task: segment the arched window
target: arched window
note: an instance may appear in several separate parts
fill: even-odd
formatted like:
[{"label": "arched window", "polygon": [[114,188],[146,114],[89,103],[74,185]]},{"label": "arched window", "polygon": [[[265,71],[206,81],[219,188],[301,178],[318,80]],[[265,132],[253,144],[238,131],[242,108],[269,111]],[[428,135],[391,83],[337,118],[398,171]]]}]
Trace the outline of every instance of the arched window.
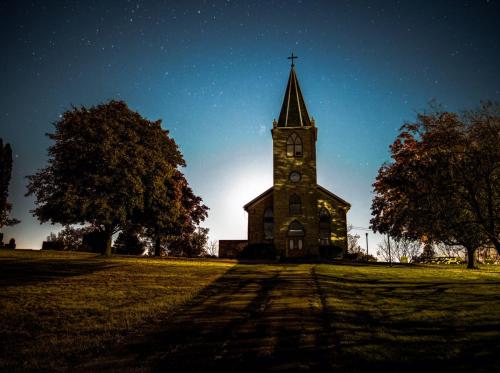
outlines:
[{"label": "arched window", "polygon": [[273,210],[272,207],[268,207],[264,212],[264,239],[273,239],[274,218]]},{"label": "arched window", "polygon": [[321,207],[319,211],[319,222],[320,240],[320,244],[325,246],[330,245],[331,229],[331,218],[330,214],[326,208],[325,207]]},{"label": "arched window", "polygon": [[295,220],[291,222],[289,226],[288,233],[289,236],[304,236],[304,230],[303,226],[299,221]]},{"label": "arched window", "polygon": [[296,194],[294,194],[290,196],[289,201],[289,214],[292,215],[296,215],[301,214],[301,197]]},{"label": "arched window", "polygon": [[330,221],[330,214],[326,208],[325,207],[321,207],[319,211],[319,214],[320,222],[325,222],[329,223]]},{"label": "arched window", "polygon": [[302,144],[302,142],[300,138],[296,133],[293,133],[288,137],[287,142],[287,157],[302,157],[303,153]]}]

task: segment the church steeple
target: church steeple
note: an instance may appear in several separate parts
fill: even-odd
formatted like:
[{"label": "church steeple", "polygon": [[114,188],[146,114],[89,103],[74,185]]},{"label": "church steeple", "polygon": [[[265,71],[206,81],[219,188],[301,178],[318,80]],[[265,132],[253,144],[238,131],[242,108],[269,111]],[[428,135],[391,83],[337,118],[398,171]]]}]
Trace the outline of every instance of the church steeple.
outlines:
[{"label": "church steeple", "polygon": [[311,120],[310,120],[297,78],[293,61],[294,57],[292,53],[292,62],[291,69],[279,118],[277,125],[279,127],[304,127],[311,126]]}]

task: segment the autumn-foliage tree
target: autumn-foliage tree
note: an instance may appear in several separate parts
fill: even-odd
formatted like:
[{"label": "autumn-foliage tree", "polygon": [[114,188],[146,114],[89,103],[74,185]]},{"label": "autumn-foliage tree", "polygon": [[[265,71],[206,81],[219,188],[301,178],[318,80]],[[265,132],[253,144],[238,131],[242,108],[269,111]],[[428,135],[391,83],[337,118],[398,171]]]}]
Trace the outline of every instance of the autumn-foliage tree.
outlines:
[{"label": "autumn-foliage tree", "polygon": [[179,189],[179,214],[176,221],[168,227],[174,231],[167,229],[163,233],[169,247],[169,251],[178,255],[191,257],[192,256],[199,256],[202,252],[208,240],[208,228],[199,227],[199,224],[207,217],[208,207],[203,204],[200,197],[196,196],[182,173],[177,172],[174,177],[174,182]]},{"label": "autumn-foliage tree", "polygon": [[[132,223],[147,226],[153,225],[145,211],[153,211],[152,206],[165,207],[168,217],[176,219],[177,204],[168,196],[173,192],[168,189],[171,184],[170,180],[176,172],[176,167],[184,165],[184,160],[175,142],[161,126],[161,121],[149,121],[129,109],[125,103],[120,101],[111,101],[91,108],[73,108],[63,114],[60,120],[55,123],[55,133],[47,135],[55,142],[49,149],[49,165],[33,176],[29,176],[28,195],[34,194],[36,198],[34,214],[43,222],[67,224],[89,224],[97,230],[105,242],[103,252],[106,256],[111,254],[111,241],[113,234]],[[157,221],[159,214],[154,214],[152,220]]]},{"label": "autumn-foliage tree", "polygon": [[444,243],[448,245],[460,245],[466,248],[468,256],[468,268],[474,268],[474,252],[483,245],[492,245],[500,252],[499,238],[500,212],[500,103],[485,102],[477,109],[458,114],[433,108],[429,113],[419,114],[416,122],[402,125],[399,135],[390,148],[393,161],[382,166],[374,184],[375,195],[372,205],[372,228],[381,233],[386,233],[393,237]]},{"label": "autumn-foliage tree", "polygon": [[178,236],[174,237],[169,241],[168,248],[170,255],[179,256],[195,257],[203,255],[205,252],[205,247],[208,241],[208,234],[209,228],[198,227],[192,232],[186,232]]},{"label": "autumn-foliage tree", "polygon": [[12,207],[11,203],[8,202],[8,196],[9,184],[11,179],[12,169],[12,151],[9,143],[3,145],[3,141],[0,137],[0,229],[6,226],[11,226],[19,223],[19,220],[10,218],[10,214]]},{"label": "autumn-foliage tree", "polygon": [[147,235],[151,238],[153,245],[154,255],[159,257],[169,241],[190,240],[190,236],[195,230],[199,223],[207,217],[208,208],[202,203],[202,199],[194,194],[185,177],[179,170],[175,169],[169,175],[169,177],[164,177],[160,180],[155,180],[159,172],[152,172],[149,181],[146,185],[146,194],[144,208],[137,216],[135,222],[145,227]]}]

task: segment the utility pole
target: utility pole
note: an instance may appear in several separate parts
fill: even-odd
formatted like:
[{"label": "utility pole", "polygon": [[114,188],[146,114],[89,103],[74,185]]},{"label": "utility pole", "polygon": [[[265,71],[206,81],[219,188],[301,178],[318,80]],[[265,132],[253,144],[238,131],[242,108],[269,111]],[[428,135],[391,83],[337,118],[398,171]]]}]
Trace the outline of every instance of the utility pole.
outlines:
[{"label": "utility pole", "polygon": [[367,261],[368,259],[369,252],[368,241],[368,232],[365,233],[366,239],[366,251]]},{"label": "utility pole", "polygon": [[387,236],[388,247],[389,255],[389,264],[391,268],[392,266],[392,258],[391,254],[390,239],[388,234]]}]

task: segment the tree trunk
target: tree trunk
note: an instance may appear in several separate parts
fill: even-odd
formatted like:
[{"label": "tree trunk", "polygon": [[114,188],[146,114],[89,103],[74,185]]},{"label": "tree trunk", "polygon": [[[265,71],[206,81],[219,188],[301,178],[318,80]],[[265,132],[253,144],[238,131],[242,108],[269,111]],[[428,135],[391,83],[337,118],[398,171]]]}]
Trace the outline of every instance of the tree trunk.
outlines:
[{"label": "tree trunk", "polygon": [[466,248],[467,252],[467,269],[475,269],[477,268],[475,264],[475,253],[476,249],[474,248]]},{"label": "tree trunk", "polygon": [[112,238],[112,234],[113,228],[112,230],[111,226],[105,226],[105,230],[104,230],[103,234],[105,241],[105,243],[103,255],[109,257],[112,255],[112,249],[111,244]]},{"label": "tree trunk", "polygon": [[156,235],[154,251],[154,256],[156,257],[160,257],[161,255],[161,243],[160,236],[158,235]]},{"label": "tree trunk", "polygon": [[500,242],[498,240],[494,239],[492,241],[496,250],[498,254],[499,256],[500,254]]}]

